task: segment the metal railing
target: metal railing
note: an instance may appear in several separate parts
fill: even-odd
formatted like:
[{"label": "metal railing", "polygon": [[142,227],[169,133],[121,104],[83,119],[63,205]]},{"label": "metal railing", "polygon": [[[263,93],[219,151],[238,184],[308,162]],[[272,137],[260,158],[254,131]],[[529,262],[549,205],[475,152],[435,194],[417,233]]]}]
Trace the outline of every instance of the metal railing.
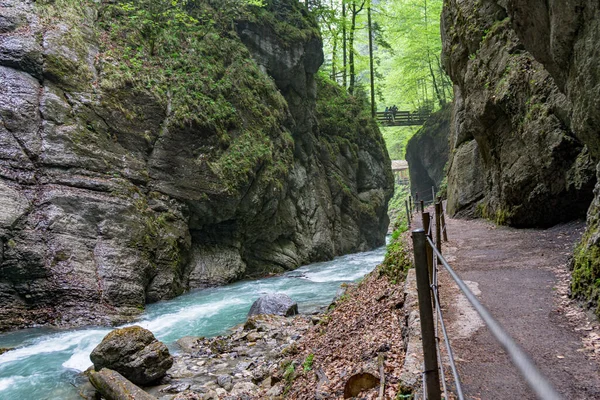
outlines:
[{"label": "metal railing", "polygon": [[415,204],[417,204],[421,203],[422,205],[421,212],[425,211],[424,210],[424,205],[429,205],[434,203],[436,198],[435,192],[435,188],[433,185],[430,191],[428,188],[427,190],[419,191],[414,193],[414,198]]},{"label": "metal railing", "polygon": [[[432,240],[433,226],[430,215],[422,210],[423,229],[412,230],[415,266],[417,278],[417,285],[424,359],[423,380],[423,398],[433,400],[441,400],[441,388],[445,399],[449,399],[444,369],[439,367],[441,363],[440,339],[439,334],[440,329],[444,340],[449,364],[453,376],[456,395],[459,400],[464,399],[461,383],[443,317],[440,301],[437,264],[443,266],[480,316],[489,330],[509,356],[511,360],[539,399],[548,400],[558,400],[562,398],[525,353],[514,341],[479,301],[442,255],[441,243],[442,234],[447,242],[447,236],[442,204],[439,198],[435,204],[436,216],[435,232],[436,240]],[[442,379],[442,389],[440,385],[440,374]]]}]

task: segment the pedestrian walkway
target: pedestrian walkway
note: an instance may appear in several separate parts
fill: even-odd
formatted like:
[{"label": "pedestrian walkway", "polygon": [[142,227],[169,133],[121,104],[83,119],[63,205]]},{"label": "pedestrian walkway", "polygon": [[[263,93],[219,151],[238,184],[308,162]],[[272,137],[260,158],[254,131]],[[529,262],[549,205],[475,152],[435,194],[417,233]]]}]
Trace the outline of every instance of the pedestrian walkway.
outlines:
[{"label": "pedestrian walkway", "polygon": [[[584,222],[578,222],[561,225],[545,230],[519,230],[495,225],[484,220],[462,220],[447,218],[449,242],[444,244],[444,256],[496,319],[527,353],[565,399],[600,399],[600,370],[597,358],[600,354],[600,330],[595,318],[589,319],[577,304],[568,299],[568,261],[574,246],[584,229]],[[466,397],[470,399],[536,399],[508,358],[447,274],[441,270],[440,275],[442,306],[448,319],[449,333]],[[415,225],[420,225],[420,214],[415,214]]]}]

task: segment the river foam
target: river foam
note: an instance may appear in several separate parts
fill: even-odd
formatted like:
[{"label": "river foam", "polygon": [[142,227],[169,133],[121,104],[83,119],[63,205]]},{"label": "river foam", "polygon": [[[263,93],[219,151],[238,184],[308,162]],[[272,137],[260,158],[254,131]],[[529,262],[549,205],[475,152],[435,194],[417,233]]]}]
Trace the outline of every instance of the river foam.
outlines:
[{"label": "river foam", "polygon": [[[282,292],[287,294],[299,303],[300,312],[312,312],[329,304],[342,282],[349,282],[360,278],[373,269],[383,258],[385,250],[381,248],[375,251],[344,256],[331,261],[305,266],[280,276],[252,281],[244,281],[221,287],[197,291],[180,296],[172,300],[156,303],[148,306],[143,319],[127,326],[138,325],[152,331],[159,340],[170,343],[185,335],[213,336],[225,333],[230,328],[244,321],[251,305],[261,294]],[[15,349],[0,355],[0,398],[36,400],[47,399],[75,400],[79,398],[75,385],[82,380],[79,372],[87,369],[91,364],[89,355],[93,349],[111,329],[107,328],[90,328],[68,331],[57,331],[37,329],[0,335],[0,347],[14,347]]]}]

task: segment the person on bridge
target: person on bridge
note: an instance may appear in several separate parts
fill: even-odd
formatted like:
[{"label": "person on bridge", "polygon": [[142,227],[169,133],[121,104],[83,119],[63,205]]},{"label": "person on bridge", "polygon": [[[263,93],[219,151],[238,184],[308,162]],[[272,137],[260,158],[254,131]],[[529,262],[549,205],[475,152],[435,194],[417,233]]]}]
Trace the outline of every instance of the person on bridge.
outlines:
[{"label": "person on bridge", "polygon": [[393,105],[391,108],[392,118],[395,122],[395,118],[398,111],[398,109],[396,105]]},{"label": "person on bridge", "polygon": [[391,112],[389,107],[386,107],[384,113],[384,119],[387,121],[391,121],[391,116],[392,118]]}]

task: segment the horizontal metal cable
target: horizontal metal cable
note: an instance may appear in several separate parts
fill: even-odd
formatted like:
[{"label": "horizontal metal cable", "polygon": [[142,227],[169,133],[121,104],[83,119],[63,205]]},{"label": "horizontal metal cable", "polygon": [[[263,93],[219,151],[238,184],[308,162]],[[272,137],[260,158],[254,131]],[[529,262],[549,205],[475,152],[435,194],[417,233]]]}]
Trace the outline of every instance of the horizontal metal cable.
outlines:
[{"label": "horizontal metal cable", "polygon": [[462,280],[450,266],[429,237],[425,237],[427,241],[444,266],[471,304],[482,318],[490,331],[509,355],[513,363],[521,373],[527,382],[530,388],[535,392],[539,399],[546,400],[561,400],[562,398],[556,391],[545,377],[541,373],[535,365],[520,347],[513,340],[480,302]]},{"label": "horizontal metal cable", "polygon": [[[444,322],[439,301],[439,295],[436,281],[436,285],[432,285],[432,288],[434,296],[438,317],[442,331],[448,354],[449,362],[456,386],[456,390],[459,400],[464,400],[464,395],[462,391],[462,388],[459,375],[456,366],[455,361]],[[440,366],[440,369],[443,370],[443,366]],[[440,361],[441,363],[441,356]]]},{"label": "horizontal metal cable", "polygon": [[[435,335],[436,341],[435,341],[437,357],[439,361],[440,365],[439,366],[440,376],[442,383],[444,395],[444,399],[449,399],[447,386],[446,382],[445,371],[443,367],[441,349],[440,351],[440,346],[439,331],[440,323],[435,323]],[[436,289],[438,284],[437,263],[437,259],[438,258],[434,257],[434,264],[435,266],[432,271],[432,281],[433,283],[429,286],[432,288],[432,292],[435,297]],[[440,309],[438,298],[434,297],[434,306],[435,310],[439,313]],[[440,321],[443,326],[443,321],[440,317]],[[441,318],[441,314],[439,314]]]}]

